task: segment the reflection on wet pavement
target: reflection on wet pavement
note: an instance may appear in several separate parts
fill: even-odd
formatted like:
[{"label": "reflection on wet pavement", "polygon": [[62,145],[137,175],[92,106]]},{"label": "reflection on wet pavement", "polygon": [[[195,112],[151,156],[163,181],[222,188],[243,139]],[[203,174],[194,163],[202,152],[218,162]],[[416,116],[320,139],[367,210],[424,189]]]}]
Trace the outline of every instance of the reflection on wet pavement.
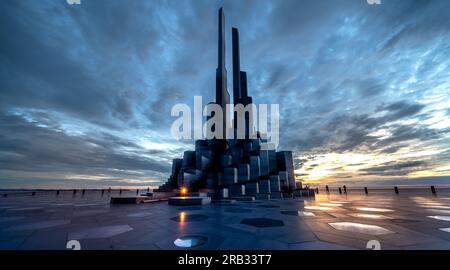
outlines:
[{"label": "reflection on wet pavement", "polygon": [[371,214],[357,213],[353,213],[355,214],[349,214],[350,216],[357,217],[365,218],[378,219],[388,219],[389,217],[383,215]]},{"label": "reflection on wet pavement", "polygon": [[446,221],[450,221],[450,216],[427,216],[430,218],[440,220]]},{"label": "reflection on wet pavement", "polygon": [[329,206],[333,207],[338,206],[342,206],[342,204],[336,203],[320,203],[321,206]]},{"label": "reflection on wet pavement", "polygon": [[377,212],[392,212],[395,210],[389,209],[380,208],[368,207],[357,207],[356,209],[360,210],[360,211]]},{"label": "reflection on wet pavement", "polygon": [[310,210],[318,210],[323,211],[332,210],[334,209],[329,207],[315,206],[306,206],[303,208]]},{"label": "reflection on wet pavement", "polygon": [[395,232],[393,232],[380,226],[372,225],[358,223],[348,222],[339,222],[335,223],[329,223],[332,227],[338,230],[360,233],[364,234],[377,235],[391,234]]},{"label": "reflection on wet pavement", "polygon": [[190,248],[200,246],[204,244],[207,240],[207,238],[202,236],[187,236],[178,238],[174,241],[174,245],[178,247],[186,248]]}]

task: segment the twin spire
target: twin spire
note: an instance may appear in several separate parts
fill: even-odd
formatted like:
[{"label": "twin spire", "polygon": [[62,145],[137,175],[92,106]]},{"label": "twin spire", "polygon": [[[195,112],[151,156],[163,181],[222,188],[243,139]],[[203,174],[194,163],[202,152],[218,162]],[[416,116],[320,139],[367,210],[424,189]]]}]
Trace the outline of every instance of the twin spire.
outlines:
[{"label": "twin spire", "polygon": [[[227,73],[225,65],[226,50],[225,41],[225,18],[223,8],[219,8],[218,27],[218,66],[216,72],[216,103],[225,108],[226,104],[230,104],[229,95],[227,88]],[[247,105],[249,100],[247,89],[247,79],[246,72],[240,70],[239,34],[238,29],[233,27],[232,30],[232,57],[233,65],[232,63],[233,71],[233,105],[240,104]]]}]

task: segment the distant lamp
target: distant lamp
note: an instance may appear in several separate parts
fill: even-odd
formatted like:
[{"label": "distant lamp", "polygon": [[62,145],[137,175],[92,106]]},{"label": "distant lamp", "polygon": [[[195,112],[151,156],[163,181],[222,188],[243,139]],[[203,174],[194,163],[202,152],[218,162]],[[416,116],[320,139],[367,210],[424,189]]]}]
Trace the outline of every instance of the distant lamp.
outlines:
[{"label": "distant lamp", "polygon": [[186,195],[188,192],[187,188],[186,187],[182,187],[181,189],[181,193],[182,195]]}]

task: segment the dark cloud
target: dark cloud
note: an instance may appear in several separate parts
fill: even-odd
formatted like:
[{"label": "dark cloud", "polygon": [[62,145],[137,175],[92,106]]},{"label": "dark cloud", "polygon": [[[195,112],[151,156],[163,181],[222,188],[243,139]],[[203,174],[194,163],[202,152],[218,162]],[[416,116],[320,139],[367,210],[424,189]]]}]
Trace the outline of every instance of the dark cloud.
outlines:
[{"label": "dark cloud", "polygon": [[392,121],[393,120],[401,119],[402,118],[412,116],[420,112],[425,106],[421,104],[412,104],[405,101],[399,101],[380,108],[381,111],[389,111],[390,113],[389,117],[388,119]]},{"label": "dark cloud", "polygon": [[428,164],[424,161],[406,161],[402,162],[390,162],[370,168],[367,168],[361,171],[360,175],[370,175],[393,176],[403,176],[407,175],[411,172],[420,169],[427,168]]},{"label": "dark cloud", "polygon": [[0,161],[0,170],[14,171],[18,174],[25,172],[46,172],[50,175],[56,173],[99,175],[108,175],[116,171],[139,171],[152,172],[156,175],[166,172],[170,167],[167,162],[162,162],[143,156],[147,154],[153,154],[131,142],[109,134],[99,133],[94,133],[79,135],[69,135],[58,129],[43,127],[29,122],[18,116],[8,115],[1,115],[0,149],[1,154]]}]

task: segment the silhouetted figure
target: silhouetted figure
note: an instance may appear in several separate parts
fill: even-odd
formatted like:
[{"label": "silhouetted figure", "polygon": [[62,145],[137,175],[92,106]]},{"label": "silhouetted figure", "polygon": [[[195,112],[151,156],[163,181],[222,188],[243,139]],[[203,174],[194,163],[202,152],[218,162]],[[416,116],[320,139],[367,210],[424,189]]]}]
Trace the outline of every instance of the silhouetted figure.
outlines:
[{"label": "silhouetted figure", "polygon": [[120,195],[122,195],[122,189],[120,189],[119,192]]},{"label": "silhouetted figure", "polygon": [[83,189],[82,192],[82,196],[86,195],[85,194],[85,189]]},{"label": "silhouetted figure", "polygon": [[57,196],[59,196],[60,192],[60,190],[57,190],[56,193]]},{"label": "silhouetted figure", "polygon": [[340,186],[338,189],[339,190],[339,194],[342,194],[342,190]]},{"label": "silhouetted figure", "polygon": [[75,188],[73,191],[73,195],[76,195],[77,191]]},{"label": "silhouetted figure", "polygon": [[346,194],[347,194],[347,190],[346,185],[343,186],[344,192]]},{"label": "silhouetted figure", "polygon": [[136,190],[136,195],[140,194],[139,193],[139,189]]},{"label": "silhouetted figure", "polygon": [[326,192],[329,193],[329,188],[327,184],[326,187]]},{"label": "silhouetted figure", "polygon": [[103,196],[105,191],[103,188],[101,194]]},{"label": "silhouetted figure", "polygon": [[399,191],[397,186],[395,186],[394,189],[395,193],[398,194],[399,194]]},{"label": "silhouetted figure", "polygon": [[368,188],[366,187],[364,187],[365,194],[368,195]]},{"label": "silhouetted figure", "polygon": [[111,187],[109,187],[108,192],[109,193],[111,193]]}]

